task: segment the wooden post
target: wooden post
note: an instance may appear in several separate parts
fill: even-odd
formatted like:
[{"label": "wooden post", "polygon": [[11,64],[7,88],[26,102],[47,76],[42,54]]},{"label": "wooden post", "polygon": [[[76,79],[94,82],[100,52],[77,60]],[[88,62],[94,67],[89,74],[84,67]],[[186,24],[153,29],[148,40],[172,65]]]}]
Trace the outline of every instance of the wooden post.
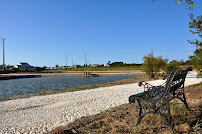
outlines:
[{"label": "wooden post", "polygon": [[87,78],[88,76],[88,72],[86,72],[88,71],[84,72],[84,77]]}]

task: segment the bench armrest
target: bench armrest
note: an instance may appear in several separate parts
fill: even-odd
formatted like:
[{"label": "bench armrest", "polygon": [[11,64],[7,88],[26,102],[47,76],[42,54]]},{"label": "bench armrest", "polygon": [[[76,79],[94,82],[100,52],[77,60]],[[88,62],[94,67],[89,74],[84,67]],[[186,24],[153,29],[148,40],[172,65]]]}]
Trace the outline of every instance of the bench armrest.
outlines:
[{"label": "bench armrest", "polygon": [[156,86],[154,86],[144,81],[140,81],[142,82],[139,82],[138,86],[143,86],[144,88],[144,92],[147,91],[152,88]]},{"label": "bench armrest", "polygon": [[154,86],[144,81],[142,81],[138,83],[138,86],[143,86],[146,87],[144,86],[152,87]]},{"label": "bench armrest", "polygon": [[185,70],[182,70],[182,72],[185,72],[192,71],[192,69],[193,68],[189,67]]},{"label": "bench armrest", "polygon": [[166,82],[160,85],[156,86],[150,84],[144,81],[140,81],[142,82],[138,82],[140,83],[137,85],[145,87],[144,88],[144,92],[147,91],[152,90],[156,88],[163,87],[165,86]]}]

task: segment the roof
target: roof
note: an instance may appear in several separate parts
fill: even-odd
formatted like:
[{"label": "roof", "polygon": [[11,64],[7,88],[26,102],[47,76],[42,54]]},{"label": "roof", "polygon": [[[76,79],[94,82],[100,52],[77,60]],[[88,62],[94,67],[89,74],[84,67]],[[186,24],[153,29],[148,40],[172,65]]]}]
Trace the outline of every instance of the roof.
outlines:
[{"label": "roof", "polygon": [[19,62],[19,65],[28,65],[29,67],[29,64],[25,62]]},{"label": "roof", "polygon": [[94,65],[101,65],[99,64],[91,64]]}]

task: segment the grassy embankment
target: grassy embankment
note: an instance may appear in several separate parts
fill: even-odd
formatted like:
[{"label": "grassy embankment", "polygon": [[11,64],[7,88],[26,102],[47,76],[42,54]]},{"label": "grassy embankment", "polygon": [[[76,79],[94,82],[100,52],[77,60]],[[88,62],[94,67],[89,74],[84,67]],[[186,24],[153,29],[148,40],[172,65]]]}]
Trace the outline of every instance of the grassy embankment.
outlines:
[{"label": "grassy embankment", "polygon": [[85,67],[79,68],[63,68],[53,69],[56,70],[60,70],[75,71],[87,71],[85,70],[92,71],[118,71],[123,70],[124,71],[131,70],[129,71],[134,70],[140,70],[140,67],[142,66],[112,66],[108,67],[93,67],[83,68]]},{"label": "grassy embankment", "polygon": [[93,134],[94,133],[111,133],[115,134],[120,133],[140,133],[138,134],[147,133],[154,133],[152,134],[161,133],[163,134],[166,133],[170,134],[175,133],[191,133],[198,134],[202,132],[202,100],[201,102],[202,94],[202,81],[200,84],[196,84],[185,88],[185,93],[190,110],[187,110],[184,105],[180,100],[174,99],[170,104],[171,110],[171,114],[173,118],[173,122],[176,130],[171,130],[164,118],[158,115],[154,115],[150,114],[144,118],[139,126],[136,126],[137,119],[139,110],[138,104],[132,105],[134,104],[125,104],[105,111],[99,114],[80,118],[71,123],[64,127],[60,127],[53,131],[52,134],[83,133]]},{"label": "grassy embankment", "polygon": [[[86,70],[91,71],[129,71],[138,70],[142,70],[144,69],[140,66],[111,66],[109,67],[92,67],[84,68],[86,67],[74,68],[65,68],[51,69],[48,70],[59,70],[74,71],[88,71]],[[183,69],[185,69],[189,67],[192,67],[194,69],[196,68],[191,65],[180,65],[179,67]]]}]

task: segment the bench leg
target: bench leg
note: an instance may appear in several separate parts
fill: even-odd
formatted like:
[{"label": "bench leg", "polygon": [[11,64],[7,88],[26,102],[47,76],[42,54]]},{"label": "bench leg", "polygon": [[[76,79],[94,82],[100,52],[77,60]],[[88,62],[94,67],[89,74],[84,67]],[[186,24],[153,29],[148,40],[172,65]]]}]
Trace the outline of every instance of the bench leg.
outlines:
[{"label": "bench leg", "polygon": [[183,85],[181,90],[182,92],[182,96],[181,100],[184,104],[188,110],[189,110],[188,106],[184,92],[184,85]]},{"label": "bench leg", "polygon": [[139,113],[139,114],[138,120],[136,125],[137,127],[140,123],[143,117],[141,117],[142,113],[142,106],[140,102],[140,100],[137,100],[138,103],[140,108]]},{"label": "bench leg", "polygon": [[[158,112],[153,112],[156,113],[157,113],[165,118],[172,130],[173,128],[174,130],[174,124],[172,122],[172,117],[170,113],[169,101],[167,101],[166,105],[166,109],[167,113],[164,114],[162,113],[158,110]],[[151,113],[150,111],[143,113],[142,109],[143,111],[142,105],[140,101],[141,100],[137,100],[138,103],[140,108],[139,113],[139,115],[136,126],[138,126],[143,118],[144,117],[148,114]]]},{"label": "bench leg", "polygon": [[183,93],[183,102],[185,105],[187,109],[189,109],[188,104],[187,104],[184,92]]},{"label": "bench leg", "polygon": [[189,110],[189,109],[186,99],[184,92],[184,88],[182,88],[180,93],[175,97],[179,99],[184,103],[184,104],[188,110]]},{"label": "bench leg", "polygon": [[168,117],[167,121],[172,130],[174,129],[174,124],[172,122],[172,116],[168,116]]},{"label": "bench leg", "polygon": [[187,109],[189,110],[189,109],[186,99],[184,92],[184,84],[182,89],[183,99],[185,101],[183,101]]},{"label": "bench leg", "polygon": [[172,129],[174,128],[174,124],[172,122],[172,117],[170,113],[170,104],[169,103],[170,99],[169,98],[170,94],[167,95],[167,99],[166,102],[167,100],[166,107],[167,111],[168,110],[166,119],[168,123]]}]

